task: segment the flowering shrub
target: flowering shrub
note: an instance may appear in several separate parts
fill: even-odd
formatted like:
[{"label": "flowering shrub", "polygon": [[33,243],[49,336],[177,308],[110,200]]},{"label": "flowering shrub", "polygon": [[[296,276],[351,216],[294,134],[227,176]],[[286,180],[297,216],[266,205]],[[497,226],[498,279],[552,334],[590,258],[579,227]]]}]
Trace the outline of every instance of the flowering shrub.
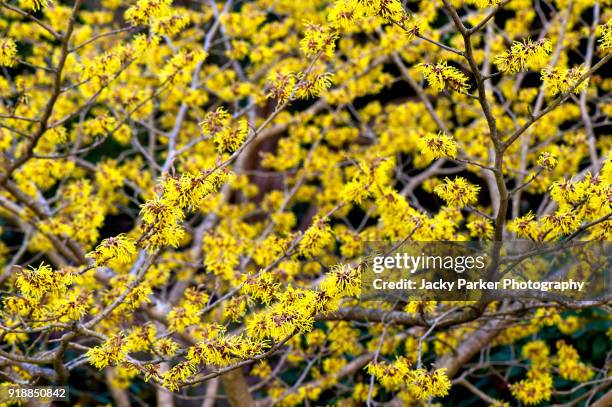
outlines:
[{"label": "flowering shrub", "polygon": [[607,1],[470,0],[416,1],[383,0],[121,1],[0,0],[0,374],[2,385],[70,385],[72,404],[205,405],[416,405],[473,403],[496,405],[575,404],[610,405],[612,399],[607,342],[612,333],[607,303],[523,301],[464,302],[434,301],[360,302],[363,241],[509,240],[519,238],[542,242],[577,239],[606,240],[612,236],[612,160],[609,128],[611,79],[601,74],[612,57],[612,12]]}]

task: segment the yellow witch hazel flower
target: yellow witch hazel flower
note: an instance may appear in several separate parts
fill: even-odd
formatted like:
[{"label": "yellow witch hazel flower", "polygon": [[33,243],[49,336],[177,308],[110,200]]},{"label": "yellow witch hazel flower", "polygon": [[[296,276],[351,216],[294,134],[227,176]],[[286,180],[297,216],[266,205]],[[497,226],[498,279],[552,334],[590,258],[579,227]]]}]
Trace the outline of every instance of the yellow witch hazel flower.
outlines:
[{"label": "yellow witch hazel flower", "polygon": [[320,25],[312,23],[306,23],[306,31],[304,37],[300,42],[300,47],[305,56],[312,57],[320,53],[328,58],[332,58],[335,50],[335,41],[338,35],[334,32],[330,32]]},{"label": "yellow witch hazel flower", "polygon": [[156,34],[164,36],[173,36],[175,35],[188,25],[190,21],[188,15],[182,13],[174,12],[166,16],[161,17],[155,20],[153,24],[153,30]]},{"label": "yellow witch hazel flower", "polygon": [[552,51],[552,45],[550,41],[545,39],[534,41],[530,39],[521,42],[515,41],[510,49],[494,57],[494,62],[501,72],[510,73],[517,73],[531,68],[535,68],[544,64],[547,60],[548,56]]},{"label": "yellow witch hazel flower", "polygon": [[508,226],[508,230],[514,233],[521,238],[528,238],[536,241],[537,233],[537,223],[535,220],[535,214],[530,212],[523,216],[524,217],[519,217],[510,222]]},{"label": "yellow witch hazel flower", "polygon": [[15,56],[17,53],[17,48],[15,42],[10,38],[0,38],[0,66],[12,67],[15,63]]},{"label": "yellow witch hazel flower", "polygon": [[452,137],[447,135],[443,131],[436,134],[430,133],[420,139],[419,140],[419,148],[427,152],[434,158],[439,158],[444,157],[451,158],[455,158],[457,154],[457,144]]},{"label": "yellow witch hazel flower", "polygon": [[469,88],[468,77],[456,68],[448,65],[446,61],[441,61],[436,64],[426,63],[419,64],[417,68],[423,75],[428,83],[434,91],[440,92],[446,88],[459,92],[466,92]]},{"label": "yellow witch hazel flower", "polygon": [[[449,393],[452,379],[492,406],[581,403],[585,394],[601,398],[608,361],[603,355],[580,355],[575,335],[601,319],[605,303],[567,314],[573,303],[496,301],[474,310],[470,301],[460,303],[416,297],[399,302],[361,302],[364,242],[435,241],[489,241],[501,232],[503,240],[526,239],[538,242],[607,240],[612,234],[612,138],[599,127],[612,112],[612,81],[603,74],[612,46],[612,16],[604,2],[557,0],[544,10],[549,24],[540,24],[535,0],[329,0],[187,1],[159,0],[5,0],[0,2],[0,352],[5,387],[12,383],[35,384],[42,376],[65,376],[67,369],[88,363],[79,373],[109,379],[92,390],[105,396],[152,402],[159,387],[181,394],[194,393],[213,377],[250,383],[250,395],[236,393],[242,386],[225,386],[223,397],[284,406],[321,405],[332,392],[338,404],[383,404],[393,399],[404,405],[451,404],[466,392]],[[493,366],[472,369],[482,347],[500,356],[494,369],[511,380],[507,392],[490,388]],[[598,251],[581,256],[568,271],[575,280],[606,264]],[[534,258],[523,270],[527,280],[546,263]],[[480,165],[494,162],[498,184]],[[499,334],[488,331],[486,321],[501,322]],[[603,327],[597,339],[612,337],[612,328]],[[555,64],[548,61],[558,42]]]},{"label": "yellow witch hazel flower", "polygon": [[126,339],[122,333],[120,333],[111,337],[99,346],[91,348],[87,353],[90,363],[99,369],[122,362],[126,359],[126,354],[125,350],[126,344]]},{"label": "yellow witch hazel flower", "polygon": [[36,300],[40,300],[44,294],[58,288],[56,282],[53,271],[49,265],[42,265],[35,269],[22,269],[18,274],[16,282],[16,285],[20,290],[24,297]]},{"label": "yellow witch hazel flower", "polygon": [[207,58],[207,52],[199,50],[193,51],[180,50],[180,51],[171,57],[160,73],[160,79],[163,83],[168,82],[177,85],[186,84],[192,80],[192,72],[196,65]]},{"label": "yellow witch hazel flower", "polygon": [[549,171],[551,171],[557,166],[558,162],[558,158],[554,155],[550,153],[546,152],[544,153],[543,153],[539,156],[537,161],[537,165]]},{"label": "yellow witch hazel flower", "polygon": [[401,357],[392,363],[382,362],[373,362],[367,365],[367,371],[371,374],[387,389],[393,391],[403,389],[407,389],[417,400],[426,400],[433,397],[443,397],[448,394],[451,387],[451,383],[446,373],[446,368],[436,369],[432,373],[422,368],[416,369],[411,368],[412,364],[408,359]]},{"label": "yellow witch hazel flower", "polygon": [[345,264],[341,265],[338,265],[332,268],[321,285],[321,289],[332,297],[343,296],[347,296],[351,297],[358,296],[361,292],[361,269],[359,266],[355,267]]},{"label": "yellow witch hazel flower", "polygon": [[247,136],[249,129],[247,119],[241,119],[227,128],[227,126],[215,134],[214,141],[219,152],[235,152],[242,145]]},{"label": "yellow witch hazel flower", "polygon": [[172,2],[171,0],[138,0],[136,4],[126,10],[124,16],[127,21],[134,25],[147,25],[153,18],[161,16],[167,13]]},{"label": "yellow witch hazel flower", "polygon": [[49,5],[50,1],[48,0],[19,0],[19,6],[23,9],[34,11],[36,11],[47,8]]},{"label": "yellow witch hazel flower", "polygon": [[579,79],[586,73],[586,68],[583,66],[568,69],[564,69],[553,67],[542,70],[541,77],[548,95],[554,96],[560,93],[564,94],[570,92],[570,91],[577,94],[584,90],[588,87],[588,80],[584,80],[580,84],[576,86]]},{"label": "yellow witch hazel flower", "polygon": [[317,256],[323,252],[323,249],[334,241],[331,229],[324,219],[314,219],[311,227],[308,228],[299,244],[299,250],[301,254],[307,257],[313,257]]},{"label": "yellow witch hazel flower", "polygon": [[471,4],[478,8],[484,8],[496,6],[502,3],[502,0],[466,0],[466,4]]},{"label": "yellow witch hazel flower", "polygon": [[437,305],[437,301],[426,300],[422,301],[418,300],[412,300],[407,303],[404,309],[405,312],[412,314],[432,314],[435,310]]},{"label": "yellow witch hazel flower", "polygon": [[580,361],[579,355],[575,348],[562,340],[555,343],[558,351],[555,361],[558,367],[559,373],[562,378],[578,382],[585,382],[591,379],[594,375],[593,369]]},{"label": "yellow witch hazel flower", "polygon": [[295,90],[295,95],[297,98],[304,99],[314,98],[318,96],[333,84],[333,74],[328,72],[323,72],[321,73],[310,73],[306,75],[300,73],[298,76],[299,81]]},{"label": "yellow witch hazel flower", "polygon": [[219,106],[214,112],[210,112],[207,114],[202,122],[200,122],[200,127],[203,133],[213,135],[219,132],[225,128],[230,124],[231,117],[225,108]]},{"label": "yellow witch hazel flower", "polygon": [[445,178],[444,183],[439,185],[434,188],[434,192],[439,196],[446,201],[449,206],[465,207],[467,205],[476,203],[478,192],[481,188],[468,182],[467,180],[461,177],[456,177],[453,181],[448,178]]},{"label": "yellow witch hazel flower", "polygon": [[370,0],[361,2],[370,7],[368,7],[370,14],[376,15],[390,21],[397,21],[401,19],[404,15],[404,11],[403,6],[401,1],[397,0]]},{"label": "yellow witch hazel flower", "polygon": [[609,53],[612,48],[612,17],[605,24],[598,26],[597,32],[600,36],[599,43],[600,41],[600,48]]},{"label": "yellow witch hazel flower", "polygon": [[544,401],[550,400],[552,388],[552,378],[550,374],[546,373],[539,373],[533,377],[525,379],[511,385],[510,388],[512,395],[519,400],[527,405],[534,405]]},{"label": "yellow witch hazel flower", "polygon": [[330,10],[328,14],[328,19],[335,28],[345,30],[355,27],[357,21],[365,16],[364,9],[358,1],[350,0],[338,0]]},{"label": "yellow witch hazel flower", "polygon": [[119,235],[103,240],[99,246],[92,252],[87,255],[87,257],[93,258],[97,266],[98,265],[105,264],[112,259],[122,264],[129,264],[133,259],[136,253],[136,247],[133,241],[124,234]]},{"label": "yellow witch hazel flower", "polygon": [[287,102],[292,95],[294,89],[297,82],[297,75],[291,71],[285,70],[272,72],[268,77],[269,85],[269,91],[267,95],[268,98],[276,100],[279,105]]},{"label": "yellow witch hazel flower", "polygon": [[337,28],[346,30],[357,26],[357,22],[366,17],[380,17],[388,21],[400,21],[405,15],[401,1],[397,0],[337,0],[328,15],[329,21]]}]

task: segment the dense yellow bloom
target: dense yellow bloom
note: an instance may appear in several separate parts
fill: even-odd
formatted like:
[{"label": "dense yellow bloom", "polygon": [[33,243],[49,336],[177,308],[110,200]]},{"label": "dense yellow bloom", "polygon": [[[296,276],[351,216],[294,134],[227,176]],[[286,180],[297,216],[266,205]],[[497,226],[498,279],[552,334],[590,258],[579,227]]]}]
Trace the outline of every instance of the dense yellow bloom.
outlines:
[{"label": "dense yellow bloom", "polygon": [[271,273],[263,272],[256,278],[249,277],[246,282],[243,289],[247,293],[254,299],[257,299],[266,304],[269,304],[275,296],[280,286]]},{"label": "dense yellow bloom", "polygon": [[203,51],[194,51],[180,50],[177,54],[173,55],[163,67],[159,75],[160,79],[162,83],[170,83],[174,85],[184,85],[188,83],[192,80],[192,73],[196,66],[203,61],[207,57],[207,53]]},{"label": "dense yellow bloom", "polygon": [[430,314],[435,311],[437,305],[437,301],[421,301],[416,300],[412,301],[408,301],[408,302],[404,309],[407,312],[411,314],[423,314],[421,313]]},{"label": "dense yellow bloom", "polygon": [[122,234],[106,239],[91,253],[87,256],[94,259],[97,265],[104,264],[110,260],[114,259],[121,263],[126,264],[130,263],[133,259],[136,253],[136,248],[134,242],[126,236]]},{"label": "dense yellow bloom", "polygon": [[220,152],[227,151],[232,152],[237,150],[242,144],[246,138],[249,130],[247,119],[240,119],[234,124],[228,127],[226,127],[214,134],[214,140],[217,146],[217,150]]},{"label": "dense yellow bloom", "polygon": [[277,104],[284,104],[295,95],[294,90],[298,80],[297,76],[293,73],[289,71],[278,71],[270,74],[269,79],[270,83],[268,97],[277,101]]},{"label": "dense yellow bloom", "polygon": [[332,297],[341,296],[348,296],[357,297],[361,292],[361,268],[348,265],[338,265],[331,270],[325,280],[321,284],[321,290]]},{"label": "dense yellow bloom", "polygon": [[492,237],[494,231],[492,221],[488,219],[484,218],[478,218],[466,224],[466,226],[470,232],[470,236],[474,238],[478,238],[489,239]]},{"label": "dense yellow bloom", "polygon": [[365,16],[365,12],[359,1],[351,0],[337,0],[329,11],[328,16],[329,21],[337,28],[346,30],[352,27],[357,21]]},{"label": "dense yellow bloom", "polygon": [[300,43],[301,49],[304,54],[309,57],[314,57],[320,53],[329,58],[333,56],[335,48],[335,41],[337,38],[337,34],[333,32],[327,32],[325,28],[322,26],[311,23],[306,25],[306,31],[304,37]]},{"label": "dense yellow bloom", "polygon": [[295,97],[303,99],[313,98],[319,96],[333,84],[333,74],[328,72],[322,73],[312,73],[305,76],[300,74],[298,77],[298,82],[295,88]]},{"label": "dense yellow bloom", "polygon": [[474,203],[477,201],[477,197],[480,187],[469,183],[467,180],[461,177],[457,177],[453,180],[445,178],[444,183],[435,187],[434,192],[443,199],[444,199],[449,206],[457,206],[461,208]]},{"label": "dense yellow bloom", "polygon": [[329,245],[334,241],[331,229],[324,219],[314,219],[312,225],[305,233],[299,245],[299,249],[301,254],[307,257],[313,257],[322,253],[324,248]]},{"label": "dense yellow bloom", "polygon": [[369,373],[374,375],[384,387],[390,390],[406,387],[414,396],[417,400],[425,400],[432,397],[442,397],[446,395],[451,387],[451,383],[447,375],[445,368],[439,369],[429,372],[424,369],[411,369],[411,364],[406,358],[400,358],[391,364],[385,363],[370,363],[367,367]]},{"label": "dense yellow bloom", "polygon": [[558,163],[558,158],[553,155],[549,153],[545,152],[539,156],[537,161],[537,165],[550,171],[554,170]]},{"label": "dense yellow bloom", "polygon": [[156,34],[160,35],[173,36],[185,28],[190,22],[189,18],[186,14],[174,12],[174,13],[155,19],[153,26],[153,30]]},{"label": "dense yellow bloom", "polygon": [[609,53],[612,48],[612,19],[609,19],[605,24],[598,26],[598,33],[600,37],[599,41],[600,43],[600,48]]},{"label": "dense yellow bloom", "polygon": [[213,112],[209,112],[204,119],[200,124],[201,129],[204,134],[215,134],[219,132],[229,126],[230,122],[230,116],[228,112],[224,108],[220,107]]},{"label": "dense yellow bloom", "polygon": [[28,10],[37,11],[41,9],[44,9],[48,7],[50,2],[49,0],[19,0],[19,5],[23,8]]},{"label": "dense yellow bloom", "polygon": [[17,53],[17,48],[15,42],[10,38],[0,38],[0,66],[5,66],[10,67],[15,64],[15,57]]},{"label": "dense yellow bloom", "polygon": [[500,71],[507,73],[515,73],[529,69],[537,68],[546,62],[548,56],[552,51],[552,45],[550,41],[546,39],[542,39],[534,42],[530,39],[523,42],[513,42],[511,48],[498,55],[495,56],[494,61]]},{"label": "dense yellow bloom", "polygon": [[87,353],[90,363],[94,365],[96,368],[101,369],[110,365],[115,365],[125,360],[126,356],[125,349],[126,341],[124,336],[120,333],[111,337],[99,346],[91,348]]},{"label": "dense yellow bloom", "polygon": [[549,68],[542,70],[541,77],[548,93],[553,96],[562,93],[567,93],[571,91],[577,94],[579,93],[588,87],[588,79],[583,81],[578,85],[576,86],[578,79],[582,77],[586,72],[586,68],[582,67],[570,68],[572,69]]},{"label": "dense yellow bloom", "polygon": [[161,16],[168,13],[171,0],[138,0],[136,5],[130,7],[126,10],[124,15],[127,21],[135,25],[144,25],[149,23],[151,19]]},{"label": "dense yellow bloom", "polygon": [[[612,335],[600,302],[528,300],[501,295],[493,301],[455,301],[423,295],[368,302],[371,287],[361,275],[381,247],[401,245],[419,254],[417,242],[469,242],[488,246],[491,240],[593,243],[594,251],[573,255],[577,265],[565,268],[563,256],[535,254],[516,266],[514,278],[536,279],[545,266],[581,282],[605,268],[605,244],[612,236],[612,138],[606,133],[612,82],[606,75],[612,43],[608,8],[590,1],[548,1],[542,14],[533,0],[449,0],[444,2],[388,0],[285,0],[176,2],[171,0],[84,1],[13,0],[0,2],[0,324],[2,386],[69,383],[77,391],[119,406],[125,397],[148,405],[164,398],[215,390],[213,379],[223,383],[223,403],[253,399],[253,403],[284,406],[357,403],[419,405],[450,404],[470,390],[494,406],[575,403],[599,397],[608,362],[598,349],[583,354],[575,342],[587,326],[595,343]],[[504,245],[499,256],[488,256],[485,266],[514,267]],[[508,391],[496,391],[492,376],[509,377]],[[593,280],[584,295],[606,292]],[[451,380],[463,388],[450,393]]]},{"label": "dense yellow bloom", "polygon": [[331,9],[328,16],[331,23],[338,28],[347,29],[351,28],[355,24],[359,24],[359,20],[368,17],[378,16],[390,21],[401,21],[405,14],[401,1],[397,0],[337,0]]},{"label": "dense yellow bloom", "polygon": [[440,132],[436,134],[430,133],[419,139],[419,147],[424,151],[432,155],[433,158],[439,158],[444,157],[451,158],[455,158],[457,154],[457,144],[454,139],[443,132]]},{"label": "dense yellow bloom", "polygon": [[442,61],[435,64],[425,63],[417,65],[418,70],[422,73],[429,85],[435,92],[440,92],[446,88],[460,92],[466,92],[469,88],[468,77],[457,68],[447,65],[447,61]]},{"label": "dense yellow bloom", "polygon": [[25,297],[36,301],[41,299],[43,295],[48,292],[57,292],[65,287],[64,275],[53,271],[49,265],[43,264],[37,268],[25,269],[21,269],[18,273],[16,281],[16,285]]},{"label": "dense yellow bloom", "polygon": [[495,6],[501,4],[503,0],[467,0],[466,3],[471,4],[479,8],[485,8]]},{"label": "dense yellow bloom", "polygon": [[530,212],[525,215],[521,217],[515,219],[508,225],[508,229],[522,238],[527,238],[531,239],[536,240],[537,224],[534,220],[536,216]]},{"label": "dense yellow bloom", "polygon": [[536,340],[528,343],[523,346],[521,353],[523,357],[530,360],[532,364],[532,369],[547,369],[549,366],[548,355],[549,357],[549,350],[545,342],[541,340]]},{"label": "dense yellow bloom", "polygon": [[595,372],[588,366],[581,362],[578,353],[574,347],[562,341],[557,341],[556,346],[558,351],[555,360],[556,364],[557,364],[560,376],[565,379],[580,382],[585,382],[593,378]]},{"label": "dense yellow bloom", "polygon": [[512,395],[522,402],[528,405],[534,405],[551,399],[552,377],[548,374],[538,374],[536,378],[525,379],[511,385],[510,388]]},{"label": "dense yellow bloom", "polygon": [[163,355],[168,356],[174,356],[177,352],[179,350],[179,346],[176,342],[169,338],[162,338],[154,343],[154,347],[157,352]]}]

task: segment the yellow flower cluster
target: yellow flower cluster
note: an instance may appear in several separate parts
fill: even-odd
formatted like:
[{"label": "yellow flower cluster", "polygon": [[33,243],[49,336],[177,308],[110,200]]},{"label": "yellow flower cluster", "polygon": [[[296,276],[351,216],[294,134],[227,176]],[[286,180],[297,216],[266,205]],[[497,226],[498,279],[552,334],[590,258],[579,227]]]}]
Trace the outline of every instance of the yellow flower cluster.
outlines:
[{"label": "yellow flower cluster", "polygon": [[503,0],[466,0],[466,4],[471,4],[477,7],[478,8],[485,8],[489,7],[496,6],[502,3]]},{"label": "yellow flower cluster", "polygon": [[581,362],[578,353],[574,347],[563,341],[559,341],[556,343],[557,353],[555,360],[560,376],[565,379],[583,383],[591,380],[595,373],[592,368]]},{"label": "yellow flower cluster", "polygon": [[333,74],[328,72],[318,73],[312,72],[305,75],[301,73],[297,76],[298,81],[295,88],[295,97],[302,99],[314,98],[319,96],[333,84]]},{"label": "yellow flower cluster", "polygon": [[95,93],[115,79],[129,62],[134,60],[143,55],[147,48],[152,46],[159,41],[159,37],[147,38],[143,33],[135,36],[131,43],[124,44],[120,44],[93,58],[84,58],[82,63],[78,65],[81,80],[87,83],[86,89],[89,96],[93,96]]},{"label": "yellow flower cluster", "polygon": [[247,332],[250,338],[261,340],[268,338],[278,341],[288,338],[298,332],[307,332],[312,330],[315,315],[321,312],[335,310],[339,305],[339,301],[344,297],[353,297],[359,295],[361,288],[361,268],[348,265],[339,265],[332,268],[321,283],[319,290],[294,288],[290,286],[283,292],[277,290],[278,284],[271,281],[271,277],[261,278],[251,282],[247,282],[248,287],[245,291],[267,304],[273,296],[277,300],[264,311],[255,313],[246,320]]},{"label": "yellow flower cluster", "polygon": [[110,365],[115,365],[126,360],[128,351],[126,339],[122,333],[115,334],[99,346],[94,347],[87,351],[87,355],[91,364],[100,369],[104,368]]},{"label": "yellow flower cluster", "polygon": [[227,151],[232,152],[238,149],[245,140],[249,130],[247,119],[240,119],[236,122],[232,123],[230,114],[224,108],[220,107],[213,112],[209,112],[200,124],[202,132],[207,135],[212,135],[219,152]]},{"label": "yellow flower cluster", "polygon": [[221,152],[225,151],[232,152],[237,150],[242,145],[246,138],[249,130],[247,119],[239,119],[235,124],[225,127],[214,135],[214,140],[218,151]]},{"label": "yellow flower cluster", "polygon": [[434,158],[439,158],[443,157],[450,158],[455,158],[457,155],[457,144],[454,139],[443,132],[440,132],[436,134],[430,133],[419,139],[419,147],[425,152],[429,154]]},{"label": "yellow flower cluster", "polygon": [[20,7],[27,10],[36,11],[43,9],[45,9],[49,6],[50,0],[19,0],[19,3]]},{"label": "yellow flower cluster", "polygon": [[133,261],[136,251],[136,247],[133,241],[124,234],[121,234],[114,237],[109,238],[102,241],[93,252],[89,253],[88,256],[94,259],[96,265],[101,265],[106,264],[109,260],[114,259],[120,263],[127,264]]},{"label": "yellow flower cluster", "polygon": [[235,268],[240,264],[239,253],[240,246],[236,236],[226,233],[219,233],[217,234],[207,234],[202,241],[202,246],[205,250],[204,261],[207,271],[219,276],[228,281],[233,281],[235,277]]},{"label": "yellow flower cluster", "polygon": [[544,401],[550,400],[552,392],[552,388],[553,380],[549,373],[535,373],[534,377],[525,379],[511,385],[510,388],[512,395],[526,405],[535,405]]},{"label": "yellow flower cluster", "polygon": [[601,49],[602,49],[606,52],[610,52],[612,49],[612,19],[609,19],[605,24],[598,26],[597,30],[600,37],[599,41]]},{"label": "yellow flower cluster", "polygon": [[522,42],[515,41],[509,49],[500,54],[495,56],[494,61],[500,71],[506,73],[517,73],[525,70],[539,67],[547,62],[548,54],[552,53],[552,45],[550,41],[545,39],[534,41],[530,39]]},{"label": "yellow flower cluster", "polygon": [[390,181],[389,175],[394,165],[393,159],[384,159],[376,156],[370,163],[360,165],[350,181],[344,185],[341,194],[342,199],[347,202],[355,202],[359,204],[372,194],[379,197]]},{"label": "yellow flower cluster", "polygon": [[343,264],[332,267],[328,274],[326,279],[321,283],[321,290],[332,297],[344,296],[355,297],[359,296],[361,292],[361,266],[354,267],[347,264]]},{"label": "yellow flower cluster", "polygon": [[213,170],[203,170],[197,175],[185,173],[178,177],[167,177],[162,184],[162,193],[160,197],[148,201],[141,207],[142,227],[145,233],[144,241],[150,243],[150,250],[167,245],[175,247],[179,245],[184,235],[184,231],[180,223],[185,218],[184,210],[190,207],[197,207],[203,198],[212,192],[217,191],[228,178],[228,173],[224,170],[211,169]]},{"label": "yellow flower cluster", "polygon": [[446,61],[442,61],[435,64],[427,63],[418,64],[417,68],[423,75],[428,83],[435,92],[440,92],[446,88],[459,92],[466,92],[469,88],[468,77],[458,69],[452,66],[449,66]]},{"label": "yellow flower cluster", "polygon": [[476,203],[478,193],[481,187],[469,183],[465,178],[457,177],[453,180],[445,178],[444,182],[434,188],[434,192],[440,197],[446,201],[447,205],[452,206],[456,206],[462,208],[468,205]]},{"label": "yellow flower cluster", "polygon": [[307,23],[304,38],[300,41],[301,51],[308,57],[313,57],[319,54],[321,54],[330,59],[334,55],[335,47],[335,42],[337,38],[337,33],[328,30],[324,27],[313,23]]},{"label": "yellow flower cluster", "polygon": [[325,220],[321,219],[314,219],[312,226],[308,228],[299,244],[299,250],[301,254],[308,258],[315,257],[322,253],[324,249],[333,243],[334,241],[333,235],[331,229]]},{"label": "yellow flower cluster", "polygon": [[207,52],[199,50],[195,51],[180,50],[179,52],[172,56],[164,66],[159,74],[160,79],[162,83],[169,83],[176,86],[179,85],[186,85],[192,81],[193,72],[198,64],[202,63],[207,57]]},{"label": "yellow flower cluster", "polygon": [[136,4],[130,7],[125,11],[124,16],[127,21],[134,25],[144,25],[149,24],[152,19],[165,15],[169,12],[172,1],[170,0],[138,0]]},{"label": "yellow flower cluster", "polygon": [[558,373],[563,379],[581,382],[585,382],[589,380],[594,376],[594,372],[591,368],[580,361],[578,353],[574,348],[563,341],[558,341],[556,345],[558,352],[552,359],[549,356],[549,348],[543,340],[535,340],[529,342],[522,347],[522,354],[523,358],[528,359],[531,364],[527,374],[527,378],[510,385],[510,389],[513,396],[522,402],[528,405],[533,405],[541,402],[550,400],[552,393],[552,386],[553,380],[551,372],[553,363],[557,366]]},{"label": "yellow flower cluster", "polygon": [[451,383],[447,375],[445,368],[435,369],[432,373],[422,368],[413,369],[410,361],[405,358],[399,358],[392,363],[380,362],[371,362],[367,367],[368,372],[376,377],[383,387],[390,390],[398,390],[404,388],[418,400],[426,400],[433,397],[444,397],[448,392],[451,387]]},{"label": "yellow flower cluster", "polygon": [[541,77],[548,94],[554,96],[560,93],[564,94],[570,92],[570,91],[577,94],[584,90],[588,87],[588,79],[581,82],[580,84],[576,85],[578,80],[586,73],[586,68],[581,66],[569,69],[553,68],[549,68],[542,70]]},{"label": "yellow flower cluster", "polygon": [[188,327],[198,324],[201,321],[200,312],[206,305],[209,298],[208,294],[192,289],[186,291],[183,301],[179,304],[171,309],[167,317],[169,324],[169,328],[174,331],[181,333],[185,331]]},{"label": "yellow flower cluster", "polygon": [[[75,2],[15,0],[0,2],[0,331],[3,381],[32,384],[83,372],[88,380],[106,374],[105,394],[153,403],[157,386],[184,393],[220,374],[228,401],[243,387],[226,383],[244,376],[255,402],[286,406],[321,404],[330,393],[338,406],[358,403],[423,405],[448,395],[452,377],[493,405],[575,403],[600,385],[594,374],[606,370],[600,355],[580,355],[567,337],[600,316],[596,309],[573,308],[568,315],[553,303],[503,301],[479,304],[410,298],[393,303],[359,302],[366,242],[491,240],[495,237],[551,241],[569,238],[607,241],[612,234],[612,143],[603,126],[612,109],[608,96],[612,83],[604,74],[612,39],[608,12],[591,1],[552,1],[546,8],[547,25],[528,0],[450,0],[445,2],[388,0],[268,0],[185,4],[166,0]],[[504,361],[495,367],[510,378],[524,365],[526,376],[511,380],[510,394],[488,391],[490,366],[476,357],[482,345]],[[587,256],[567,275],[575,280],[595,269],[594,259]],[[516,322],[498,332],[485,329],[500,317]],[[377,354],[366,370],[377,379],[371,384],[361,368]],[[529,279],[543,262],[537,261],[524,273]],[[470,337],[482,338],[483,344],[471,350]],[[80,368],[87,361],[105,373]],[[519,352],[498,352],[503,346],[516,348]],[[554,63],[547,61],[556,43]],[[423,361],[439,368],[421,368]]]},{"label": "yellow flower cluster", "polygon": [[17,53],[17,48],[15,42],[10,38],[0,38],[0,66],[12,67],[15,63],[15,57]]},{"label": "yellow flower cluster", "polygon": [[331,9],[328,14],[328,18],[332,25],[340,29],[347,30],[351,28],[361,20],[369,17],[373,17],[377,16],[389,21],[401,21],[405,14],[401,1],[397,0],[337,0]]}]

